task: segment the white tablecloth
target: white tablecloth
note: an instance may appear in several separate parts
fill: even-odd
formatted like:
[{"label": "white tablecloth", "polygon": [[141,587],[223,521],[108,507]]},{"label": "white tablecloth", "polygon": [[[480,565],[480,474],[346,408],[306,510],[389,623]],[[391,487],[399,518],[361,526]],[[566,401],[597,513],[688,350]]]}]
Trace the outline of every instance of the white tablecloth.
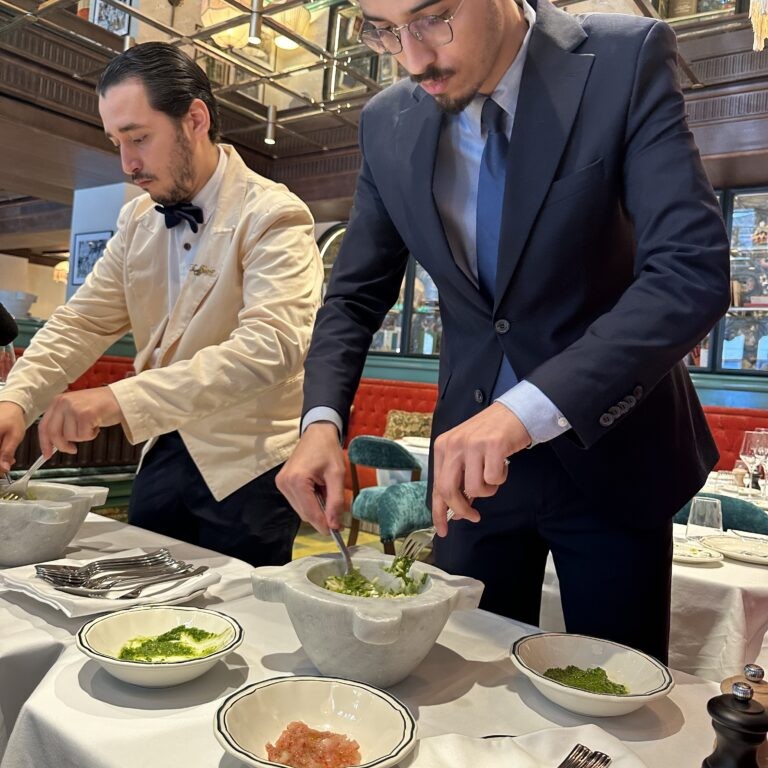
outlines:
[{"label": "white tablecloth", "polygon": [[[55,663],[62,651],[74,645],[74,634],[89,618],[68,619],[62,612],[22,594],[4,591],[0,595],[0,758],[5,750],[9,735],[24,702]],[[244,562],[91,513],[64,556],[85,559],[140,547],[151,548],[166,546],[175,557],[210,566],[222,575],[221,581],[210,588],[204,596],[195,599],[189,604],[216,607],[220,602],[252,593],[250,577],[251,567]]]},{"label": "white tablecloth", "polygon": [[[694,675],[718,682],[731,675],[741,673],[745,663],[756,662],[768,667],[768,567],[725,559],[716,565],[705,566],[673,563],[670,646],[670,666]],[[559,583],[551,556],[546,567],[540,619],[541,628],[552,631],[564,631],[564,623],[560,599]],[[675,525],[676,532],[684,532],[684,527]]]},{"label": "white tablecloth", "polygon": [[[187,768],[234,768],[241,764],[225,754],[213,735],[213,717],[223,698],[249,682],[286,674],[315,672],[300,646],[283,606],[247,597],[216,606],[237,619],[245,629],[245,641],[238,651],[200,678],[177,688],[148,690],[118,682],[72,647],[67,648],[24,705],[8,746],[1,768],[119,768],[183,766]],[[511,642],[532,628],[477,610],[454,614],[430,654],[407,680],[390,690],[410,707],[418,723],[420,738],[450,733],[474,736],[493,734],[521,734],[549,727],[582,725],[590,720],[561,709],[544,698],[514,668],[508,657]],[[670,696],[623,717],[594,720],[600,727],[625,743],[650,768],[675,765],[697,767],[711,750],[713,735],[706,709],[707,700],[719,692],[716,684],[676,673],[677,685]]]}]

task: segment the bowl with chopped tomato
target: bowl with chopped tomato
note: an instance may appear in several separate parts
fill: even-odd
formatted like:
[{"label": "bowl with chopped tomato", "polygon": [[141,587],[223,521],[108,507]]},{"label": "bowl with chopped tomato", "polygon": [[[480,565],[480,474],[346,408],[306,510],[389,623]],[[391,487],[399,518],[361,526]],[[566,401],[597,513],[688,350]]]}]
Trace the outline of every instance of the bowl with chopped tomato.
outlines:
[{"label": "bowl with chopped tomato", "polygon": [[215,736],[225,751],[247,765],[298,768],[385,768],[397,765],[416,745],[416,724],[407,707],[393,696],[373,687],[346,679],[311,676],[274,677],[245,687],[227,698],[218,710],[214,722]]},{"label": "bowl with chopped tomato", "polygon": [[656,659],[630,647],[611,641],[583,635],[563,633],[537,633],[521,637],[513,644],[511,656],[513,663],[541,694],[556,704],[578,714],[601,717],[623,715],[636,710],[650,702],[667,696],[674,686],[674,681],[668,668]]},{"label": "bowl with chopped tomato", "polygon": [[352,548],[353,573],[345,576],[340,558],[336,555],[300,558],[285,566],[268,566],[255,569],[252,575],[254,594],[261,600],[283,603],[304,651],[317,670],[323,675],[348,678],[379,687],[389,687],[405,679],[430,652],[452,611],[477,608],[483,587],[482,582],[466,577],[454,576],[422,562],[408,563],[371,549]]}]

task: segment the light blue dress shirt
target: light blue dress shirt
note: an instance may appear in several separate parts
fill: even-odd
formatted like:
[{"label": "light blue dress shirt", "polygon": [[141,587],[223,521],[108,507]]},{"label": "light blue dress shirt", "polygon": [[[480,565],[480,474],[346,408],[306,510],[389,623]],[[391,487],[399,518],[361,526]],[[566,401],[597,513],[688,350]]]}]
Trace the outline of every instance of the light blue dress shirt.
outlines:
[{"label": "light blue dress shirt", "polygon": [[[486,95],[478,95],[461,113],[446,115],[439,142],[433,184],[433,192],[454,260],[467,277],[477,286],[476,225],[477,194],[481,160],[486,137],[481,131],[481,111]],[[495,400],[514,412],[526,428],[532,440],[531,445],[550,440],[569,429],[570,424],[548,397],[530,382],[523,380]],[[526,1],[522,0],[523,12],[529,28],[517,56],[490,96],[507,112],[505,132],[510,139],[514,121],[521,79],[531,32],[536,19],[535,11]],[[319,421],[330,421],[335,424],[341,434],[342,422],[338,413],[332,408],[322,406],[311,409],[303,418],[302,431],[310,424]]]}]

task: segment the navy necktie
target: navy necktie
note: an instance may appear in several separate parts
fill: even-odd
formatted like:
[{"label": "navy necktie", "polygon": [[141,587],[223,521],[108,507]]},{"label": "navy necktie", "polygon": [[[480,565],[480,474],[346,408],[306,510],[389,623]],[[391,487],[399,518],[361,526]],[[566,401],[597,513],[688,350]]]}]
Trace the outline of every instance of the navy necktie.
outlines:
[{"label": "navy necktie", "polygon": [[198,233],[198,224],[202,224],[204,220],[202,208],[189,202],[182,202],[167,206],[157,205],[155,209],[165,216],[165,224],[168,229],[172,228],[183,221],[187,221],[193,233]]},{"label": "navy necktie", "polygon": [[[493,305],[494,300],[505,182],[508,142],[504,128],[504,111],[492,98],[487,98],[483,106],[481,117],[481,127],[486,130],[487,136],[481,162],[477,196],[476,245],[478,280],[481,291]],[[492,400],[512,387],[518,380],[508,360],[504,355],[492,393]]]}]

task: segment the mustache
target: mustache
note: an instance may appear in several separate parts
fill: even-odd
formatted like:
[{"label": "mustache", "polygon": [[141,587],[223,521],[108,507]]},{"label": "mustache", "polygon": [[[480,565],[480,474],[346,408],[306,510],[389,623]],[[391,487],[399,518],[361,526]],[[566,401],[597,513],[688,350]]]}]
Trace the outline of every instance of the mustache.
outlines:
[{"label": "mustache", "polygon": [[410,77],[412,81],[418,84],[426,80],[437,80],[454,75],[456,70],[448,69],[443,69],[430,65],[425,71],[417,75],[411,75]]},{"label": "mustache", "polygon": [[132,174],[131,179],[134,184],[140,181],[150,181],[155,180],[154,176],[143,174]]}]

